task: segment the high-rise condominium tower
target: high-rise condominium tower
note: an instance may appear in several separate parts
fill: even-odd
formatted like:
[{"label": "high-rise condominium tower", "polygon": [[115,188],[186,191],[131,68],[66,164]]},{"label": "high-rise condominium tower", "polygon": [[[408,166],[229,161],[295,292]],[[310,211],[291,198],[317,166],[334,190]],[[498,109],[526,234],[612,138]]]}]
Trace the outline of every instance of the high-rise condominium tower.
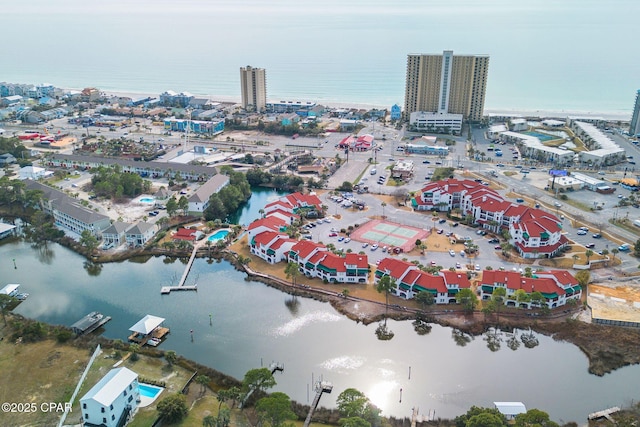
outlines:
[{"label": "high-rise condominium tower", "polygon": [[404,113],[407,119],[412,112],[421,111],[444,113],[462,114],[464,119],[472,121],[481,121],[483,114],[489,59],[488,55],[453,55],[453,51],[444,51],[442,55],[428,54],[408,54],[407,65]]},{"label": "high-rise condominium tower", "polygon": [[640,134],[640,90],[637,90],[634,108],[630,124],[629,135],[634,136]]},{"label": "high-rise condominium tower", "polygon": [[240,68],[241,93],[242,99],[242,107],[245,109],[252,109],[255,111],[261,112],[265,110],[266,106],[266,76],[265,69],[261,68],[254,68],[250,66]]}]

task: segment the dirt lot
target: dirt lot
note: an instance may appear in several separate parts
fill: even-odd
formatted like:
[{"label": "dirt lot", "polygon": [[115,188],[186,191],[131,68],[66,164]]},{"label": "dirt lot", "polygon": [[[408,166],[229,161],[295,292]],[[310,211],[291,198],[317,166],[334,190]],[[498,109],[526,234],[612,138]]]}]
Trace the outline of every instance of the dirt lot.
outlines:
[{"label": "dirt lot", "polygon": [[598,318],[627,321],[636,322],[640,322],[640,284],[636,282],[618,283],[620,282],[605,282],[598,284],[591,284],[589,287],[589,294],[588,301],[589,305],[592,309],[593,316]]}]

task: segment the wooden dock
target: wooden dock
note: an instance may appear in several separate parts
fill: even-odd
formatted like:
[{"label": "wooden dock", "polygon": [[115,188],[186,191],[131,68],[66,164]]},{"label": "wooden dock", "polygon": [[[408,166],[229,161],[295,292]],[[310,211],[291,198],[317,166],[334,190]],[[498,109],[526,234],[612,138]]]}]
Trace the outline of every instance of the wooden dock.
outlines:
[{"label": "wooden dock", "polygon": [[161,294],[169,294],[173,291],[186,291],[188,290],[193,291],[197,291],[197,285],[187,286],[184,285],[193,263],[197,254],[198,246],[195,244],[191,255],[186,266],[182,276],[177,286],[165,286],[161,287]]},{"label": "wooden dock", "polygon": [[197,283],[196,285],[188,286],[165,286],[161,287],[161,294],[169,294],[173,291],[186,291],[188,290],[197,291]]}]

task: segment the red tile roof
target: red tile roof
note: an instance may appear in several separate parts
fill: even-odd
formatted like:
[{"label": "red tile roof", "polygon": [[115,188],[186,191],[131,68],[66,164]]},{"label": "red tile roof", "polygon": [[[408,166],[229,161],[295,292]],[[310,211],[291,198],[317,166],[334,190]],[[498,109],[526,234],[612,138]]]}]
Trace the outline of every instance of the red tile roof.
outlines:
[{"label": "red tile roof", "polygon": [[326,246],[309,241],[305,240],[301,240],[294,245],[290,250],[298,254],[299,259],[304,259],[308,257],[314,250],[326,251]]},{"label": "red tile roof", "polygon": [[439,274],[444,277],[445,284],[453,285],[457,284],[460,289],[465,288],[470,288],[471,285],[468,279],[466,274],[454,271],[442,270]]},{"label": "red tile roof", "polygon": [[576,278],[569,273],[568,271],[564,270],[551,270],[548,271],[536,273],[537,276],[541,277],[544,275],[549,275],[554,277],[559,284],[566,286],[575,286],[579,284]]},{"label": "red tile roof", "polygon": [[185,228],[180,228],[173,234],[172,238],[174,239],[183,240],[188,240],[192,241],[195,240],[196,236],[197,230],[193,230]]},{"label": "red tile roof", "polygon": [[253,239],[255,243],[262,246],[266,246],[281,234],[273,231],[263,231],[265,232],[258,233]]},{"label": "red tile roof", "polygon": [[257,228],[263,226],[275,231],[280,229],[280,227],[287,225],[287,222],[276,216],[268,216],[270,217],[261,218],[254,221],[248,226],[248,230],[252,230]]},{"label": "red tile roof", "polygon": [[368,262],[368,255],[363,255],[352,253],[348,253],[345,257],[345,265],[355,265],[359,269],[367,269],[369,265]]}]

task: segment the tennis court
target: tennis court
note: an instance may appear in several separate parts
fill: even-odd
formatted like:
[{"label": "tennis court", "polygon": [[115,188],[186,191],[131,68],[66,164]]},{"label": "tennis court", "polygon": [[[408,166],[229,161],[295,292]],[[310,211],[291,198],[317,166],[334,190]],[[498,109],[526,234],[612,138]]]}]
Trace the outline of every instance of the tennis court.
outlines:
[{"label": "tennis court", "polygon": [[351,233],[351,238],[355,240],[372,244],[376,243],[380,245],[399,247],[405,252],[412,250],[415,246],[416,239],[425,239],[429,234],[429,231],[417,228],[379,220],[373,220],[364,224]]}]

